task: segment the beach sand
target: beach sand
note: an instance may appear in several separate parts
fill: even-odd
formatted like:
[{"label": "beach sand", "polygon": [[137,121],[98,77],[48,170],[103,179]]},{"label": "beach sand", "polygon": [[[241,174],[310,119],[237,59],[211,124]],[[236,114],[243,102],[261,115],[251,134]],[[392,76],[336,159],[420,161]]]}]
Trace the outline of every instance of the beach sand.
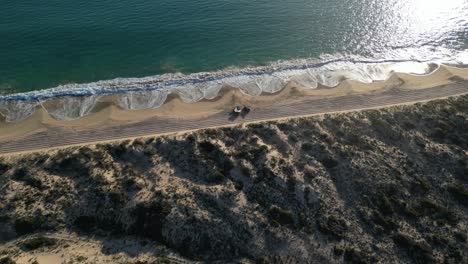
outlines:
[{"label": "beach sand", "polygon": [[289,104],[312,98],[336,97],[353,94],[363,94],[383,92],[393,88],[406,89],[422,89],[444,85],[468,79],[468,69],[442,65],[429,74],[425,75],[415,75],[399,73],[394,73],[388,80],[370,83],[363,83],[351,80],[344,80],[337,86],[332,88],[321,86],[315,89],[309,89],[305,87],[300,87],[293,82],[289,83],[285,89],[273,94],[263,94],[255,97],[247,95],[239,89],[231,87],[226,87],[222,89],[217,97],[211,100],[204,100],[194,103],[186,103],[176,94],[169,95],[166,101],[160,108],[140,110],[124,110],[113,104],[113,95],[101,98],[91,114],[76,120],[66,121],[53,119],[42,107],[38,107],[33,115],[25,120],[18,123],[10,123],[0,119],[0,139],[16,138],[54,128],[64,128],[76,130],[119,125],[140,122],[149,118],[156,117],[179,119],[197,119],[210,116],[223,111],[229,111],[236,105],[244,105],[253,108],[259,108],[267,106]]}]

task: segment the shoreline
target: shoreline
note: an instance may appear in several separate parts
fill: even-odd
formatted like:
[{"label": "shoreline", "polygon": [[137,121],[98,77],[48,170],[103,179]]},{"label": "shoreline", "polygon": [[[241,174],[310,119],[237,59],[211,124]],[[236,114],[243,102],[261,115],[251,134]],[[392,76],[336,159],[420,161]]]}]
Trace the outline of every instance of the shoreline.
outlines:
[{"label": "shoreline", "polygon": [[[75,97],[100,95],[104,96],[125,94],[129,92],[152,91],[159,90],[164,87],[175,87],[176,85],[195,84],[222,81],[234,77],[259,77],[265,75],[273,75],[278,74],[282,76],[284,72],[291,72],[305,70],[313,70],[328,66],[336,66],[330,68],[334,71],[338,71],[341,69],[335,67],[350,67],[346,70],[362,67],[365,65],[375,65],[380,67],[385,70],[391,69],[395,72],[407,72],[396,70],[409,64],[414,64],[410,74],[421,76],[430,74],[440,66],[443,65],[453,67],[463,68],[467,66],[464,62],[455,63],[457,56],[448,60],[441,60],[437,61],[425,60],[389,59],[375,60],[371,60],[363,58],[355,58],[351,57],[335,58],[323,61],[318,59],[306,59],[282,60],[263,65],[251,66],[247,66],[240,68],[234,66],[208,72],[180,73],[168,73],[157,75],[141,77],[122,77],[111,79],[107,79],[86,83],[72,83],[62,84],[54,87],[33,91],[12,94],[0,95],[0,100],[13,101],[45,100],[55,98],[69,96]],[[372,81],[386,81],[389,76],[386,78]],[[329,88],[336,87],[321,83]],[[120,86],[128,86],[125,88],[114,89]],[[423,68],[427,68],[424,73]]]},{"label": "shoreline", "polygon": [[[62,121],[74,121],[96,113],[101,109],[114,105],[120,110],[151,110],[160,108],[176,97],[180,98],[182,102],[187,103],[210,102],[215,101],[230,90],[239,91],[239,96],[261,98],[280,93],[289,88],[296,88],[304,96],[332,96],[351,84],[351,93],[379,89],[392,84],[396,79],[429,78],[443,84],[448,82],[439,82],[457,74],[465,80],[467,74],[462,73],[464,68],[445,65],[444,63],[411,61],[388,63],[361,64],[348,61],[332,63],[310,68],[306,62],[296,64],[289,62],[299,68],[295,70],[290,70],[287,63],[281,67],[269,66],[269,70],[254,68],[232,70],[232,75],[228,74],[231,70],[209,73],[200,73],[192,75],[174,74],[141,78],[116,79],[84,84],[70,84],[44,90],[6,96],[0,96],[0,120],[10,123],[19,123],[30,118],[37,110],[44,111],[54,119]],[[214,78],[220,74],[224,76],[220,79]],[[441,76],[440,71],[449,73]]]},{"label": "shoreline", "polygon": [[[72,146],[91,145],[103,142],[112,142],[158,135],[172,134],[176,135],[202,129],[208,129],[224,127],[229,127],[276,120],[285,120],[310,116],[388,107],[411,104],[447,97],[462,95],[468,93],[468,82],[462,82],[429,88],[413,89],[408,89],[400,86],[365,94],[361,93],[331,97],[310,97],[287,104],[259,107],[253,108],[251,113],[244,119],[240,118],[234,121],[228,120],[227,111],[216,113],[203,118],[197,117],[182,119],[163,117],[150,117],[141,121],[128,122],[118,121],[96,124],[90,127],[79,126],[73,127],[68,127],[49,124],[36,127],[16,127],[16,130],[12,129],[10,134],[0,138],[0,156],[6,156],[15,153],[22,153],[42,151],[48,149],[60,149]],[[25,128],[36,130],[22,135],[19,133],[25,133]]]},{"label": "shoreline", "polygon": [[320,86],[315,89],[302,88],[294,83],[290,83],[282,90],[275,93],[264,93],[259,96],[251,96],[244,93],[239,88],[225,87],[220,90],[218,96],[210,100],[206,99],[193,103],[187,103],[177,94],[170,94],[165,101],[159,108],[138,110],[125,110],[114,104],[112,96],[104,97],[95,105],[93,110],[87,115],[75,120],[57,120],[41,106],[36,107],[35,112],[25,120],[17,123],[7,122],[4,117],[0,119],[0,140],[24,136],[33,133],[47,130],[53,128],[63,128],[77,130],[111,126],[126,125],[143,121],[154,117],[184,120],[190,120],[207,117],[222,112],[228,112],[236,105],[244,105],[253,109],[266,107],[274,105],[283,105],[301,102],[305,99],[312,99],[329,98],[357,94],[368,94],[381,93],[395,88],[415,90],[450,84],[468,80],[468,68],[459,68],[442,65],[428,75],[416,75],[401,73],[393,73],[389,79],[385,81],[366,83],[350,80],[343,80],[338,86],[331,88]]}]

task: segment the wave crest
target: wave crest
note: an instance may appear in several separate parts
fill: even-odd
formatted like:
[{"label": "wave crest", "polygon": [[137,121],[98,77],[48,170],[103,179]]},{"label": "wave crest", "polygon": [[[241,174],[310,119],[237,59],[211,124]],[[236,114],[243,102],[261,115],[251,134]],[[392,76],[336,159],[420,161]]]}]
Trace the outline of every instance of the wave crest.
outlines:
[{"label": "wave crest", "polygon": [[125,94],[120,95],[117,101],[117,105],[126,110],[137,110],[158,108],[164,103],[167,98],[168,93],[167,91],[154,90],[150,91],[145,91],[129,92]]},{"label": "wave crest", "polygon": [[344,78],[365,83],[387,80],[393,72],[398,72],[416,74],[428,74],[431,70],[431,65],[443,63],[462,64],[468,63],[468,52],[464,51],[453,58],[445,60],[412,61],[404,60],[367,60],[360,58],[341,58],[324,61],[304,60],[284,61],[261,67],[251,67],[240,69],[227,69],[222,71],[198,73],[186,75],[182,74],[168,74],[139,78],[121,78],[82,84],[69,84],[49,89],[18,94],[0,96],[0,112],[8,122],[20,122],[34,113],[36,107],[41,106],[53,117],[60,120],[71,120],[80,118],[91,113],[94,107],[104,95],[114,95],[114,103],[123,109],[130,110],[137,110],[158,108],[165,102],[169,94],[178,94],[184,102],[191,103],[206,99],[210,100],[216,98],[223,87],[234,87],[251,96],[258,96],[263,93],[276,93],[292,83],[301,87],[314,89],[321,85],[329,87],[336,87]]},{"label": "wave crest", "polygon": [[54,118],[58,120],[73,120],[78,119],[91,113],[99,98],[96,96],[74,97],[66,96],[56,99],[58,100],[49,100],[41,102],[42,107],[46,110],[46,112]]}]

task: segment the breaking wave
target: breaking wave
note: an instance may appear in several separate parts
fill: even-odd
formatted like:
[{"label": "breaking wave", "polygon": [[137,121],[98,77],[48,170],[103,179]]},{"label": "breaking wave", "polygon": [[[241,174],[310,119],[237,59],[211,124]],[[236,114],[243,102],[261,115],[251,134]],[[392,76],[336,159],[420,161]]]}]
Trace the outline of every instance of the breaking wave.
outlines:
[{"label": "breaking wave", "polygon": [[[18,122],[25,119],[34,113],[37,107],[42,107],[54,118],[60,120],[74,120],[90,114],[97,103],[104,96],[113,95],[113,102],[124,110],[136,110],[158,108],[165,102],[169,94],[178,94],[183,101],[189,103],[215,98],[223,87],[234,87],[251,96],[257,96],[263,93],[276,93],[292,82],[302,87],[313,89],[321,85],[335,88],[344,78],[366,83],[386,80],[395,72],[415,74],[428,74],[433,69],[432,65],[446,63],[461,65],[468,64],[468,51],[462,51],[453,56],[446,55],[422,60],[410,59],[373,60],[352,56],[324,56],[318,60],[307,59],[275,62],[267,66],[239,68],[231,68],[220,71],[189,74],[166,74],[141,78],[120,78],[82,84],[68,84],[44,90],[0,96],[0,112],[7,122]],[[441,54],[454,54],[446,51]]]}]

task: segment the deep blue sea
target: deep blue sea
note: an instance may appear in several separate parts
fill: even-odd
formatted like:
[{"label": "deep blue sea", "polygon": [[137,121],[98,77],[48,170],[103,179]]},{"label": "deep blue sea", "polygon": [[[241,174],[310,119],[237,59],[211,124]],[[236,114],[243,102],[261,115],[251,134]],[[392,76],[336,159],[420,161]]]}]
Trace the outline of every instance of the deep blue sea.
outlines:
[{"label": "deep blue sea", "polygon": [[[278,84],[295,74],[290,70],[314,71],[315,81],[326,85],[330,78],[325,71],[350,70],[355,72],[343,76],[365,81],[383,78],[388,68],[418,73],[423,70],[417,63],[435,62],[468,63],[468,1],[464,0],[218,0],[135,0],[131,1],[113,0],[0,0],[0,96],[0,100],[25,99],[35,100],[66,95],[87,95],[119,91],[124,92],[146,90],[154,91],[163,88],[192,89],[194,84],[207,81],[219,85],[225,83],[249,87],[249,77],[254,76],[255,86]],[[416,62],[382,69],[380,63]]]}]

